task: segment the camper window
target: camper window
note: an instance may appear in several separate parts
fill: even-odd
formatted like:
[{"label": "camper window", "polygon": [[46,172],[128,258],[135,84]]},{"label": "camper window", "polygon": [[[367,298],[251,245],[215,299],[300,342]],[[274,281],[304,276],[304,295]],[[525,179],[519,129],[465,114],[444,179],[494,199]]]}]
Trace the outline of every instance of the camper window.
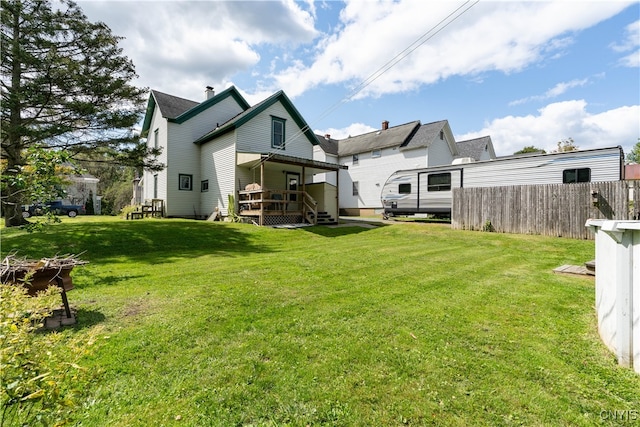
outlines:
[{"label": "camper window", "polygon": [[398,189],[398,193],[401,194],[410,194],[411,192],[411,184],[409,183],[405,183],[403,184],[399,184]]},{"label": "camper window", "polygon": [[438,173],[436,174],[432,174],[428,175],[427,187],[427,191],[431,192],[434,191],[451,191],[451,173]]},{"label": "camper window", "polygon": [[567,169],[563,171],[563,183],[571,183],[590,182],[590,168],[582,168],[580,169]]}]

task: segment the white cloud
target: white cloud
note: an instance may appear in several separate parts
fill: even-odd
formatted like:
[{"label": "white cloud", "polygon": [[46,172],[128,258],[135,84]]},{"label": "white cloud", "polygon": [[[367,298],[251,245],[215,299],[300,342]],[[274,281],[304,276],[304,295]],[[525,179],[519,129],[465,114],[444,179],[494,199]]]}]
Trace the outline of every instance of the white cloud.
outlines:
[{"label": "white cloud", "polygon": [[587,112],[587,103],[581,99],[550,104],[538,110],[538,115],[511,116],[495,119],[488,123],[479,131],[456,136],[456,140],[464,140],[487,135],[491,136],[497,155],[510,155],[526,146],[530,145],[550,151],[557,148],[557,142],[571,137],[580,149],[616,146],[621,145],[627,153],[635,144],[640,132],[640,105],[625,106],[598,113]]},{"label": "white cloud", "polygon": [[619,43],[612,44],[611,47],[614,51],[622,53],[630,52],[619,60],[619,64],[625,67],[636,68],[640,67],[640,19],[630,24],[625,27],[625,39]]},{"label": "white cloud", "polygon": [[140,78],[138,84],[196,100],[202,99],[205,85],[224,88],[236,73],[248,70],[260,61],[259,47],[277,44],[282,47],[293,47],[303,43],[310,43],[318,34],[314,27],[313,17],[291,0],[285,0],[280,2],[269,1],[251,2],[236,1],[164,2],[139,2],[83,1],[79,3],[90,20],[106,21],[115,34],[126,34],[127,38],[121,41],[125,54],[133,60]]},{"label": "white cloud", "polygon": [[[488,71],[515,72],[533,63],[560,55],[572,42],[572,33],[587,28],[620,12],[627,4],[620,2],[590,2],[587,7],[578,7],[572,2],[491,2],[478,4],[364,89],[358,96],[380,96],[384,94],[411,91],[424,84],[431,84],[455,75],[473,76]],[[334,33],[325,35],[316,47],[316,55],[311,63],[298,62],[273,75],[278,87],[284,88],[290,96],[295,97],[316,86],[326,84],[346,84],[355,87],[431,29],[462,3],[401,0],[392,2],[348,1],[341,14],[341,27]]]},{"label": "white cloud", "polygon": [[584,86],[589,83],[589,79],[585,78],[586,79],[575,79],[568,82],[562,82],[557,84],[552,88],[548,90],[542,95],[538,95],[520,99],[509,103],[510,106],[518,105],[523,104],[530,101],[539,101],[546,100],[557,97],[563,94],[568,90],[572,88],[577,87]]},{"label": "white cloud", "polygon": [[336,128],[330,128],[323,130],[314,130],[315,133],[319,135],[324,135],[329,134],[332,139],[342,139],[346,138],[350,136],[355,136],[371,132],[376,130],[376,129],[368,125],[361,123],[354,123],[346,127],[338,129]]}]

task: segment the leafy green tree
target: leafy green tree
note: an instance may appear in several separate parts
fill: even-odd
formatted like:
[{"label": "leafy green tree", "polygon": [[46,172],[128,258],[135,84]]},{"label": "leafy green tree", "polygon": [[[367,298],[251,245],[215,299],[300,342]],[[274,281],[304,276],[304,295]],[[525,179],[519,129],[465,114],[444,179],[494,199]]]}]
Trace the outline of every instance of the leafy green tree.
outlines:
[{"label": "leafy green tree", "polygon": [[99,179],[98,186],[98,194],[101,195],[101,214],[106,215],[118,214],[121,209],[131,203],[132,193],[132,184],[136,168],[116,163],[109,161],[110,156],[97,153],[93,153],[90,155],[83,155],[76,158],[79,165],[89,173]]},{"label": "leafy green tree", "polygon": [[119,40],[104,23],[89,21],[78,6],[72,0],[62,0],[53,6],[51,0],[1,0],[1,90],[2,94],[1,117],[2,157],[5,162],[2,166],[3,185],[2,204],[6,227],[20,225],[26,221],[18,213],[25,191],[15,186],[20,179],[10,179],[19,175],[26,164],[25,153],[29,147],[38,146],[50,150],[65,151],[71,158],[80,153],[91,153],[98,149],[109,155],[112,162],[158,168],[162,167],[156,163],[145,164],[146,159],[153,159],[143,142],[130,130],[139,120],[144,101],[144,89],[137,88],[130,83],[136,76],[133,63],[124,55],[118,44]]},{"label": "leafy green tree", "polygon": [[95,208],[93,199],[94,197],[93,192],[94,191],[90,190],[89,195],[85,203],[85,211],[87,215],[94,215],[95,213]]},{"label": "leafy green tree", "polygon": [[577,151],[579,148],[571,137],[569,137],[569,138],[561,140],[557,142],[557,149],[552,152],[562,152]]},{"label": "leafy green tree", "polygon": [[[63,196],[65,187],[70,184],[68,176],[77,170],[72,161],[68,152],[61,150],[50,150],[34,144],[24,150],[24,165],[14,165],[15,173],[6,173],[6,158],[0,161],[2,172],[1,191],[4,197],[10,190],[23,201],[30,202],[52,200]],[[56,220],[55,215],[47,215],[41,220],[36,220],[36,226],[30,229],[34,230],[40,228],[41,223],[48,223]],[[13,215],[22,217],[21,209],[15,209]]]},{"label": "leafy green tree", "polygon": [[516,154],[536,153],[541,153],[543,154],[547,152],[543,149],[537,148],[532,145],[528,146],[526,146],[520,150],[519,150],[513,153]]},{"label": "leafy green tree", "polygon": [[638,141],[632,149],[627,155],[626,157],[628,162],[636,163],[640,163],[640,138],[638,138]]}]

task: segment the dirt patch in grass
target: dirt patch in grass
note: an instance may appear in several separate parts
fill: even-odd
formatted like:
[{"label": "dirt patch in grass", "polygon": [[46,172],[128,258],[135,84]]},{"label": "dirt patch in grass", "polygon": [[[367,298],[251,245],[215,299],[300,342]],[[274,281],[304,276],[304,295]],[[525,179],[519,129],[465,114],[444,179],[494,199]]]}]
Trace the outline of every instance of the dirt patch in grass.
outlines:
[{"label": "dirt patch in grass", "polygon": [[123,318],[137,318],[148,314],[151,310],[151,305],[148,299],[138,299],[128,303],[123,309],[122,314]]}]

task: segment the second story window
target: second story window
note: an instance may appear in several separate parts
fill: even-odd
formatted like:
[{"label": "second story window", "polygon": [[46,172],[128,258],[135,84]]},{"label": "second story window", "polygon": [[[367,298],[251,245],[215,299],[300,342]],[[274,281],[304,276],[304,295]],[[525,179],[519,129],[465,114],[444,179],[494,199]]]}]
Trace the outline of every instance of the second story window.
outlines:
[{"label": "second story window", "polygon": [[373,150],[372,153],[371,157],[373,158],[377,158],[381,157],[381,150],[379,149],[375,149],[377,150]]},{"label": "second story window", "polygon": [[153,136],[153,145],[154,149],[158,149],[159,145],[159,129],[155,129]]},{"label": "second story window", "polygon": [[272,117],[272,133],[271,144],[272,148],[279,148],[284,149],[285,143],[285,119],[278,118],[276,117]]},{"label": "second story window", "polygon": [[357,165],[359,161],[359,159],[358,154],[353,154],[352,159],[352,161],[353,165]]}]

